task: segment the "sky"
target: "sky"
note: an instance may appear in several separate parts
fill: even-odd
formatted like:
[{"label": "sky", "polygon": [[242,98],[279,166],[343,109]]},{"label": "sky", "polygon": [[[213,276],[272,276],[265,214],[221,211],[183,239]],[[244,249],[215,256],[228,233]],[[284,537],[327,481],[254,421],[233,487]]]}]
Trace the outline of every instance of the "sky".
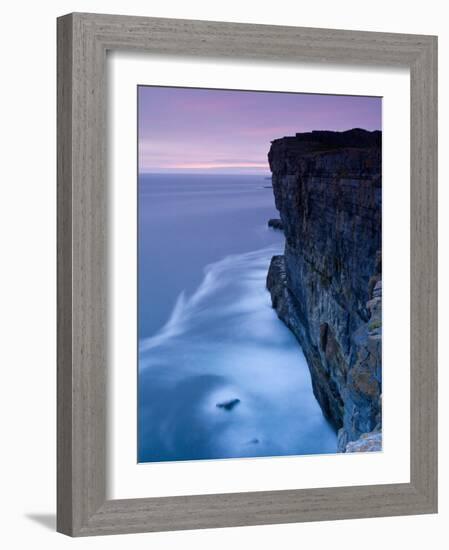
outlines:
[{"label": "sky", "polygon": [[267,157],[271,140],[296,133],[316,130],[331,130],[342,131],[357,127],[372,130],[381,130],[381,98],[371,97],[326,95],[291,93],[219,90],[142,86],[138,86],[138,97],[139,173],[203,173],[226,174],[270,174]]}]

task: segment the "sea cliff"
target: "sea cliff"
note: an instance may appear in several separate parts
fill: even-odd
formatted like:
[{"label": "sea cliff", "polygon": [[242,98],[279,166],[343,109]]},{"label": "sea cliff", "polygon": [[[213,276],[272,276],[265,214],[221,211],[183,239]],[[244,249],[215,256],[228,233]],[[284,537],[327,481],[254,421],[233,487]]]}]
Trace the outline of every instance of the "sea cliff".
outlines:
[{"label": "sea cliff", "polygon": [[273,192],[285,237],[285,255],[273,257],[267,277],[267,287],[278,315],[296,336],[304,352],[310,370],[314,393],[325,415],[338,431],[338,451],[381,450],[381,300],[382,292],[381,269],[381,132],[354,129],[346,132],[332,132],[316,131],[273,140],[268,156],[272,176]]}]

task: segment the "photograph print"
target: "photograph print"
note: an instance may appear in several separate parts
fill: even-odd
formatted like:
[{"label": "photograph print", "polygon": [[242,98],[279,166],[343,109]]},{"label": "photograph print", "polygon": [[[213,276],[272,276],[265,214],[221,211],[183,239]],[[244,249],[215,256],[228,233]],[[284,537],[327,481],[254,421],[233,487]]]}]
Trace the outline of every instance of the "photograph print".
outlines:
[{"label": "photograph print", "polygon": [[143,86],[138,86],[138,439],[137,459],[139,463],[382,451],[382,183],[382,99],[378,97]]}]

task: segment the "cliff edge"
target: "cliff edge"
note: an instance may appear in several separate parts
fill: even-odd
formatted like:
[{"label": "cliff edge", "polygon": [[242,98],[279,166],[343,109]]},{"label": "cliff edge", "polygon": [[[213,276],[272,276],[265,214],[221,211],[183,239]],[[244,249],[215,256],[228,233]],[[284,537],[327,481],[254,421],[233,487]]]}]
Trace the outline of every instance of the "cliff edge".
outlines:
[{"label": "cliff edge", "polygon": [[355,129],[345,132],[314,131],[274,140],[268,154],[275,200],[286,239],[284,256],[273,256],[267,278],[267,287],[278,315],[295,334],[303,350],[310,369],[314,393],[325,415],[338,431],[338,450],[344,452],[381,450],[381,297],[382,293],[381,270],[381,132]]}]

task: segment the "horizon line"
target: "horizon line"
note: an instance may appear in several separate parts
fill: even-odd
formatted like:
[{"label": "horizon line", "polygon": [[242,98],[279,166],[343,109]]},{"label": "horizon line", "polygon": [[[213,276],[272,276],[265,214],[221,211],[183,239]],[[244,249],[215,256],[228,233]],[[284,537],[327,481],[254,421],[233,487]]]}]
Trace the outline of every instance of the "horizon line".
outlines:
[{"label": "horizon line", "polygon": [[272,176],[271,172],[250,173],[246,172],[212,172],[208,170],[198,171],[183,171],[179,170],[171,171],[149,171],[146,170],[142,171],[138,171],[138,176],[145,175],[171,175],[175,174],[194,175],[228,175],[257,176]]}]

